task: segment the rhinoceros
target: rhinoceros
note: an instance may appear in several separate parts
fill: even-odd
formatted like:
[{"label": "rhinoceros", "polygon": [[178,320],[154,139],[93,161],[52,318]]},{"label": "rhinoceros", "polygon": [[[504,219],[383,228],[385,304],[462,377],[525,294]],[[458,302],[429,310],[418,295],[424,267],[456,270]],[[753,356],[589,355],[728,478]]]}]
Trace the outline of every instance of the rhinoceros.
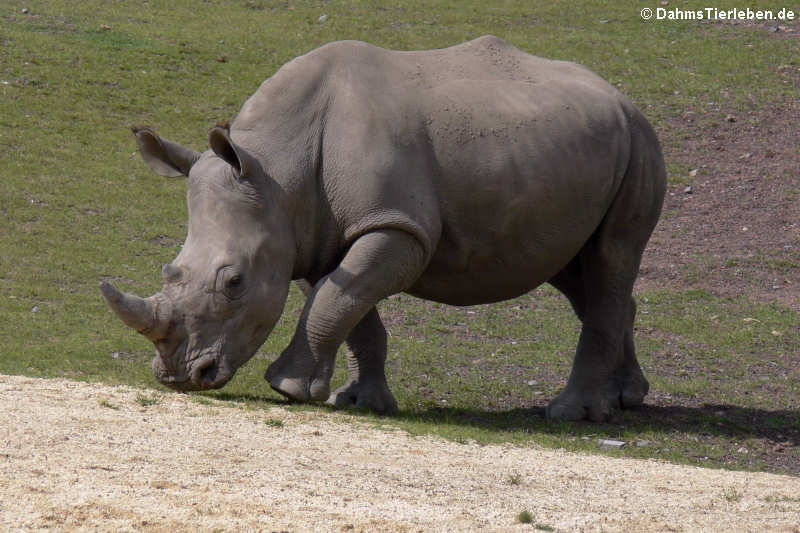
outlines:
[{"label": "rhinoceros", "polygon": [[[387,335],[375,305],[396,292],[457,306],[491,303],[525,294],[547,281],[567,297],[582,324],[573,367],[564,390],[548,404],[547,417],[605,420],[617,409],[640,405],[649,389],[634,352],[633,326],[636,307],[631,294],[643,251],[660,215],[667,177],[659,143],[650,124],[624,95],[590,70],[570,62],[549,60],[527,54],[498,37],[486,36],[449,48],[425,51],[392,51],[354,40],[330,43],[286,63],[249,98],[230,125],[213,127],[208,134],[209,149],[201,153],[160,137],[148,127],[133,128],[141,156],[153,171],[164,176],[188,176],[189,235],[176,259],[163,267],[164,289],[147,299],[124,293],[103,281],[100,291],[121,320],[156,344],[153,372],[161,383],[181,391],[220,388],[260,348],[281,315],[292,279],[297,281],[307,298],[290,345],[266,368],[268,385],[292,400],[365,407],[382,414],[396,412],[397,403],[386,381]],[[330,383],[337,351],[343,342],[348,345],[349,382],[331,393]]]}]

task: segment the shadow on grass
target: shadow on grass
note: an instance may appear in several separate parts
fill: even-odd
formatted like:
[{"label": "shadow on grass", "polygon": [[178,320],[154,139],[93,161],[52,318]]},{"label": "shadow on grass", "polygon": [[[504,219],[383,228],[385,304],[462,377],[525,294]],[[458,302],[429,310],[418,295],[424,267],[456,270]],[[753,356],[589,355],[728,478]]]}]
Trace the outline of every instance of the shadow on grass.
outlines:
[{"label": "shadow on grass", "polygon": [[645,405],[635,409],[624,411],[611,423],[567,422],[546,419],[544,407],[530,408],[518,408],[502,411],[437,407],[418,412],[404,411],[398,417],[407,421],[440,424],[463,425],[476,428],[509,432],[540,433],[564,437],[588,434],[614,436],[623,431],[638,433],[656,432],[661,433],[677,433],[730,440],[767,439],[772,442],[800,446],[800,410],[778,410],[774,411],[717,404],[705,404],[698,407]]},{"label": "shadow on grass", "polygon": [[[448,407],[433,407],[419,411],[404,410],[390,418],[413,423],[443,424],[501,432],[539,433],[560,437],[578,436],[592,434],[615,436],[623,431],[643,434],[650,432],[683,434],[732,440],[762,439],[800,447],[800,410],[771,410],[741,407],[725,404],[704,404],[700,406],[662,406],[646,404],[635,409],[622,411],[616,419],[608,423],[569,422],[546,419],[544,407],[518,408],[497,411]],[[305,406],[310,409],[322,408],[331,412],[338,409],[321,404],[299,404],[280,398],[240,393],[212,392],[199,395],[224,401],[260,405],[266,407]],[[375,416],[364,410],[351,409],[348,413]]]},{"label": "shadow on grass", "polygon": [[[432,406],[415,410],[404,410],[391,417],[383,418],[362,409],[351,409],[346,412],[370,422],[381,421],[380,426],[395,424],[415,434],[431,434],[460,442],[472,440],[486,444],[523,443],[532,440],[544,445],[575,450],[592,448],[599,438],[649,442],[645,447],[629,446],[627,455],[654,458],[706,467],[717,467],[761,471],[800,476],[800,410],[774,410],[741,407],[728,404],[705,404],[696,406],[648,405],[620,412],[617,418],[610,423],[569,422],[546,419],[544,407],[514,408],[495,410]],[[290,406],[294,409],[334,412],[339,409],[322,404],[297,404],[272,396],[217,392],[200,394],[206,397],[264,408]]]},{"label": "shadow on grass", "polygon": [[203,397],[216,400],[234,403],[242,403],[258,405],[269,407],[284,407],[291,402],[281,398],[245,393],[234,393],[214,391],[202,391],[189,393],[199,397]]}]

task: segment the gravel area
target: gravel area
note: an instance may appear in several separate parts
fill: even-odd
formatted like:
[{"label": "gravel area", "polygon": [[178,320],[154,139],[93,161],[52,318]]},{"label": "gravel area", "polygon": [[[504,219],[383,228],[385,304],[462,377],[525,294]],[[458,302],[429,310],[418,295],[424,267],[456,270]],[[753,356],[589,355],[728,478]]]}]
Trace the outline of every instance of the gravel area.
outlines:
[{"label": "gravel area", "polygon": [[[800,480],[796,477],[705,469],[658,462],[585,455],[536,448],[461,444],[430,437],[416,437],[342,414],[319,411],[295,412],[281,408],[252,409],[192,396],[76,382],[0,375],[0,531],[306,531],[403,532],[432,531],[749,531],[800,532]],[[529,510],[533,523],[520,524],[518,514]]]}]

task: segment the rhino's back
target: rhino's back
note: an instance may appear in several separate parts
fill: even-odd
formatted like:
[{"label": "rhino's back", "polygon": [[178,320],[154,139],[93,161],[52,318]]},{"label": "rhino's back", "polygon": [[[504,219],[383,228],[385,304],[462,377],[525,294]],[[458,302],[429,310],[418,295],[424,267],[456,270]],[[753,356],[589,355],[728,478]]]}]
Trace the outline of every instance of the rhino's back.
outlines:
[{"label": "rhino's back", "polygon": [[493,84],[497,88],[509,83],[523,83],[529,88],[541,84],[556,85],[582,83],[611,94],[616,90],[589,70],[570,62],[551,60],[527,54],[500,38],[489,35],[447,48],[419,51],[400,51],[385,49],[360,41],[339,41],[330,43],[296,58],[282,66],[273,76],[266,80],[245,105],[236,120],[244,130],[264,123],[266,117],[282,117],[288,111],[299,111],[302,107],[327,106],[330,102],[356,98],[359,105],[374,103],[389,105],[391,100],[396,100],[399,106],[415,108],[435,107],[439,99],[436,95],[451,85],[483,83],[483,87],[476,86],[474,92],[483,95],[489,103],[498,94],[485,92],[485,84]]},{"label": "rhino's back", "polygon": [[[455,81],[467,80],[499,81],[503,80],[530,83],[552,81],[557,78],[573,81],[578,77],[593,83],[603,80],[588,70],[574,63],[546,59],[525,53],[503,39],[489,35],[447,48],[417,51],[405,51],[389,50],[359,41],[340,41],[328,44],[296,59],[300,63],[310,63],[318,61],[336,66],[327,74],[353,74],[355,78],[340,80],[352,85],[355,79],[361,79],[370,90],[391,87],[407,90],[415,88],[428,89]],[[338,89],[334,81],[332,89]]]}]

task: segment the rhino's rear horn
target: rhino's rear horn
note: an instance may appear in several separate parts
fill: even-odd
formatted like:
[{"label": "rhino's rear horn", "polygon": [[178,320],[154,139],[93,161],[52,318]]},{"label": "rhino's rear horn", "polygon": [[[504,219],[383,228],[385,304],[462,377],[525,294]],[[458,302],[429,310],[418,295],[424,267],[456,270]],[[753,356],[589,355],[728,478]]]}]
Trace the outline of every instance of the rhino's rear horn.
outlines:
[{"label": "rhino's rear horn", "polygon": [[160,339],[168,328],[168,323],[159,316],[159,309],[158,302],[153,298],[144,299],[137,296],[119,291],[109,283],[101,282],[100,291],[111,308],[125,324],[154,341]]},{"label": "rhino's rear horn", "polygon": [[183,276],[183,272],[181,268],[170,263],[162,265],[162,276],[165,282],[170,283],[170,282],[174,283],[181,280]]}]

